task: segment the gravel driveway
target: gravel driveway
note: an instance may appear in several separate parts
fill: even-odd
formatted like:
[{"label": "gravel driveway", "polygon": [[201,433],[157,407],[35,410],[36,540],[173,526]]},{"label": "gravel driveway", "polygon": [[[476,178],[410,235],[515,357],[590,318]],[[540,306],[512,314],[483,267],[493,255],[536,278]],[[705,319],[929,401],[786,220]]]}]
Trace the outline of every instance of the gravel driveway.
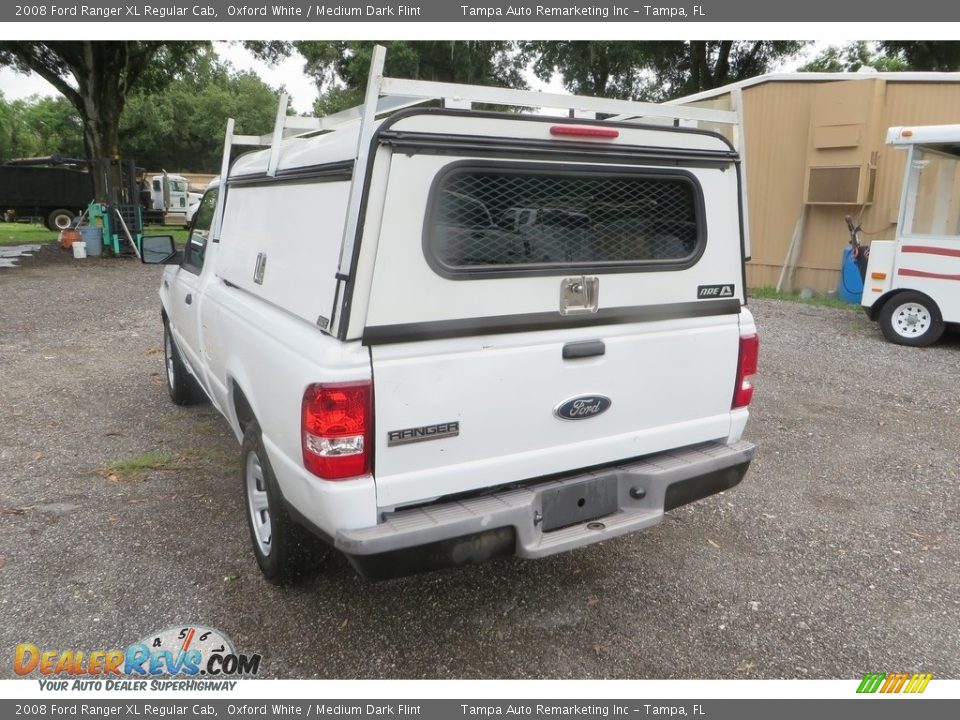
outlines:
[{"label": "gravel driveway", "polygon": [[224,421],[209,407],[179,409],[170,404],[163,383],[158,288],[160,271],[126,260],[65,261],[46,247],[39,258],[0,273],[0,674],[11,678],[13,647],[22,641],[53,648],[121,648],[159,627],[196,622],[221,629],[245,652],[261,652],[263,673],[271,677],[552,678],[854,678],[870,672],[922,671],[960,679],[960,502],[958,496],[960,338],[954,333],[926,351],[892,346],[859,312],[761,300],[750,302],[761,331],[761,370],[747,437],[759,446],[758,458],[739,488],[673,512],[657,529],[533,563],[515,559],[381,583],[363,582],[337,557],[299,587],[278,590],[262,581],[249,551],[238,476],[238,448]]}]

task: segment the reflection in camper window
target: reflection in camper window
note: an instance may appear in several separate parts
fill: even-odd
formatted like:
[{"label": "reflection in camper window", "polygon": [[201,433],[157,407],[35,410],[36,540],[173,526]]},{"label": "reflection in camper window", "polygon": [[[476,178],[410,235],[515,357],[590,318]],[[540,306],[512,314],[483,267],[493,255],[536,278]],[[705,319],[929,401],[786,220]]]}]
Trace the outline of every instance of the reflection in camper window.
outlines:
[{"label": "reflection in camper window", "polygon": [[703,246],[700,187],[690,175],[680,172],[611,172],[582,170],[546,171],[540,167],[473,168],[468,165],[443,175],[434,194],[431,215],[427,220],[427,252],[447,271],[495,266],[511,266],[511,271],[534,267],[602,265],[671,264],[675,266],[692,262]]}]

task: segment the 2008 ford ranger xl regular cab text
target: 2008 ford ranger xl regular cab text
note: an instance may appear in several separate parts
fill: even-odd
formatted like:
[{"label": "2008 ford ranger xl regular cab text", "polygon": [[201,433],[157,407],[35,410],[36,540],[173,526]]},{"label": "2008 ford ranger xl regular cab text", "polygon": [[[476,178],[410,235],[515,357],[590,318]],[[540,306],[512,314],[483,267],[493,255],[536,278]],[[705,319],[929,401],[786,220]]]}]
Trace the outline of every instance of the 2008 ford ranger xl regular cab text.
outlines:
[{"label": "2008 ford ranger xl regular cab text", "polygon": [[[304,527],[340,550],[366,575],[388,576],[508,554],[535,559],[652,526],[673,508],[733,487],[741,480],[755,452],[743,439],[759,345],[743,287],[744,238],[740,157],[723,135],[688,126],[700,120],[735,125],[736,113],[383,78],[377,52],[364,106],[323,119],[287,118],[283,101],[273,137],[235,136],[229,125],[221,180],[205,195],[182,253],[168,237],[143,238],[143,261],[167,264],[160,289],[170,396],[180,404],[205,395],[223,413],[241,443],[242,487],[253,550],[265,577],[279,583],[296,573]],[[605,120],[469,110],[464,100],[512,106],[565,102],[616,117]],[[433,96],[457,98],[442,108],[416,105]],[[231,160],[233,145],[268,146]]]}]

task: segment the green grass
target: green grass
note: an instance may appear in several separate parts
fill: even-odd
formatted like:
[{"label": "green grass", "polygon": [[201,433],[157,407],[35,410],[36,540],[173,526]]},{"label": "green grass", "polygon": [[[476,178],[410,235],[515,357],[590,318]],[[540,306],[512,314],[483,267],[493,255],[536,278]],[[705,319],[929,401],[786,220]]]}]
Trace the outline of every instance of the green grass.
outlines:
[{"label": "green grass", "polygon": [[153,452],[146,452],[136,456],[109,464],[106,469],[107,479],[125,479],[137,476],[149,470],[155,470],[164,469],[171,465],[176,459],[172,454]]},{"label": "green grass", "polygon": [[34,223],[1,223],[0,228],[0,245],[42,244],[58,238],[58,232],[52,232],[42,225]]},{"label": "green grass", "polygon": [[186,242],[188,238],[188,232],[184,229],[171,226],[147,226],[144,230],[144,235],[154,236],[161,235],[168,235],[172,236],[175,242],[178,247],[183,246]]},{"label": "green grass", "polygon": [[[53,241],[57,241],[60,233],[48,230],[45,226],[35,223],[17,223],[0,223],[0,245],[42,244]],[[178,246],[185,245],[188,235],[185,229],[172,226],[147,226],[144,231],[144,235],[171,235]]]},{"label": "green grass", "polygon": [[801,298],[799,292],[779,292],[772,288],[767,287],[763,288],[755,288],[748,291],[748,298],[759,298],[781,300],[804,304],[828,307],[839,309],[861,311],[860,305],[848,303],[834,296],[824,295],[815,295],[809,298]]}]

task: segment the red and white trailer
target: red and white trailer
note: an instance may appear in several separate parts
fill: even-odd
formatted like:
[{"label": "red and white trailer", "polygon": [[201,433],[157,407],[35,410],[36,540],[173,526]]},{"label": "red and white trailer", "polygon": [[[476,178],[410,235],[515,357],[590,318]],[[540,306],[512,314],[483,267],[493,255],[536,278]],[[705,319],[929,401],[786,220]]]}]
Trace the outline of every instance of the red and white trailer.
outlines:
[{"label": "red and white trailer", "polygon": [[931,126],[895,127],[888,129],[887,143],[908,153],[895,240],[875,241],[871,244],[862,303],[871,318],[879,322],[885,337],[892,342],[905,345],[924,346],[934,343],[940,338],[947,324],[960,323],[960,124]]}]

